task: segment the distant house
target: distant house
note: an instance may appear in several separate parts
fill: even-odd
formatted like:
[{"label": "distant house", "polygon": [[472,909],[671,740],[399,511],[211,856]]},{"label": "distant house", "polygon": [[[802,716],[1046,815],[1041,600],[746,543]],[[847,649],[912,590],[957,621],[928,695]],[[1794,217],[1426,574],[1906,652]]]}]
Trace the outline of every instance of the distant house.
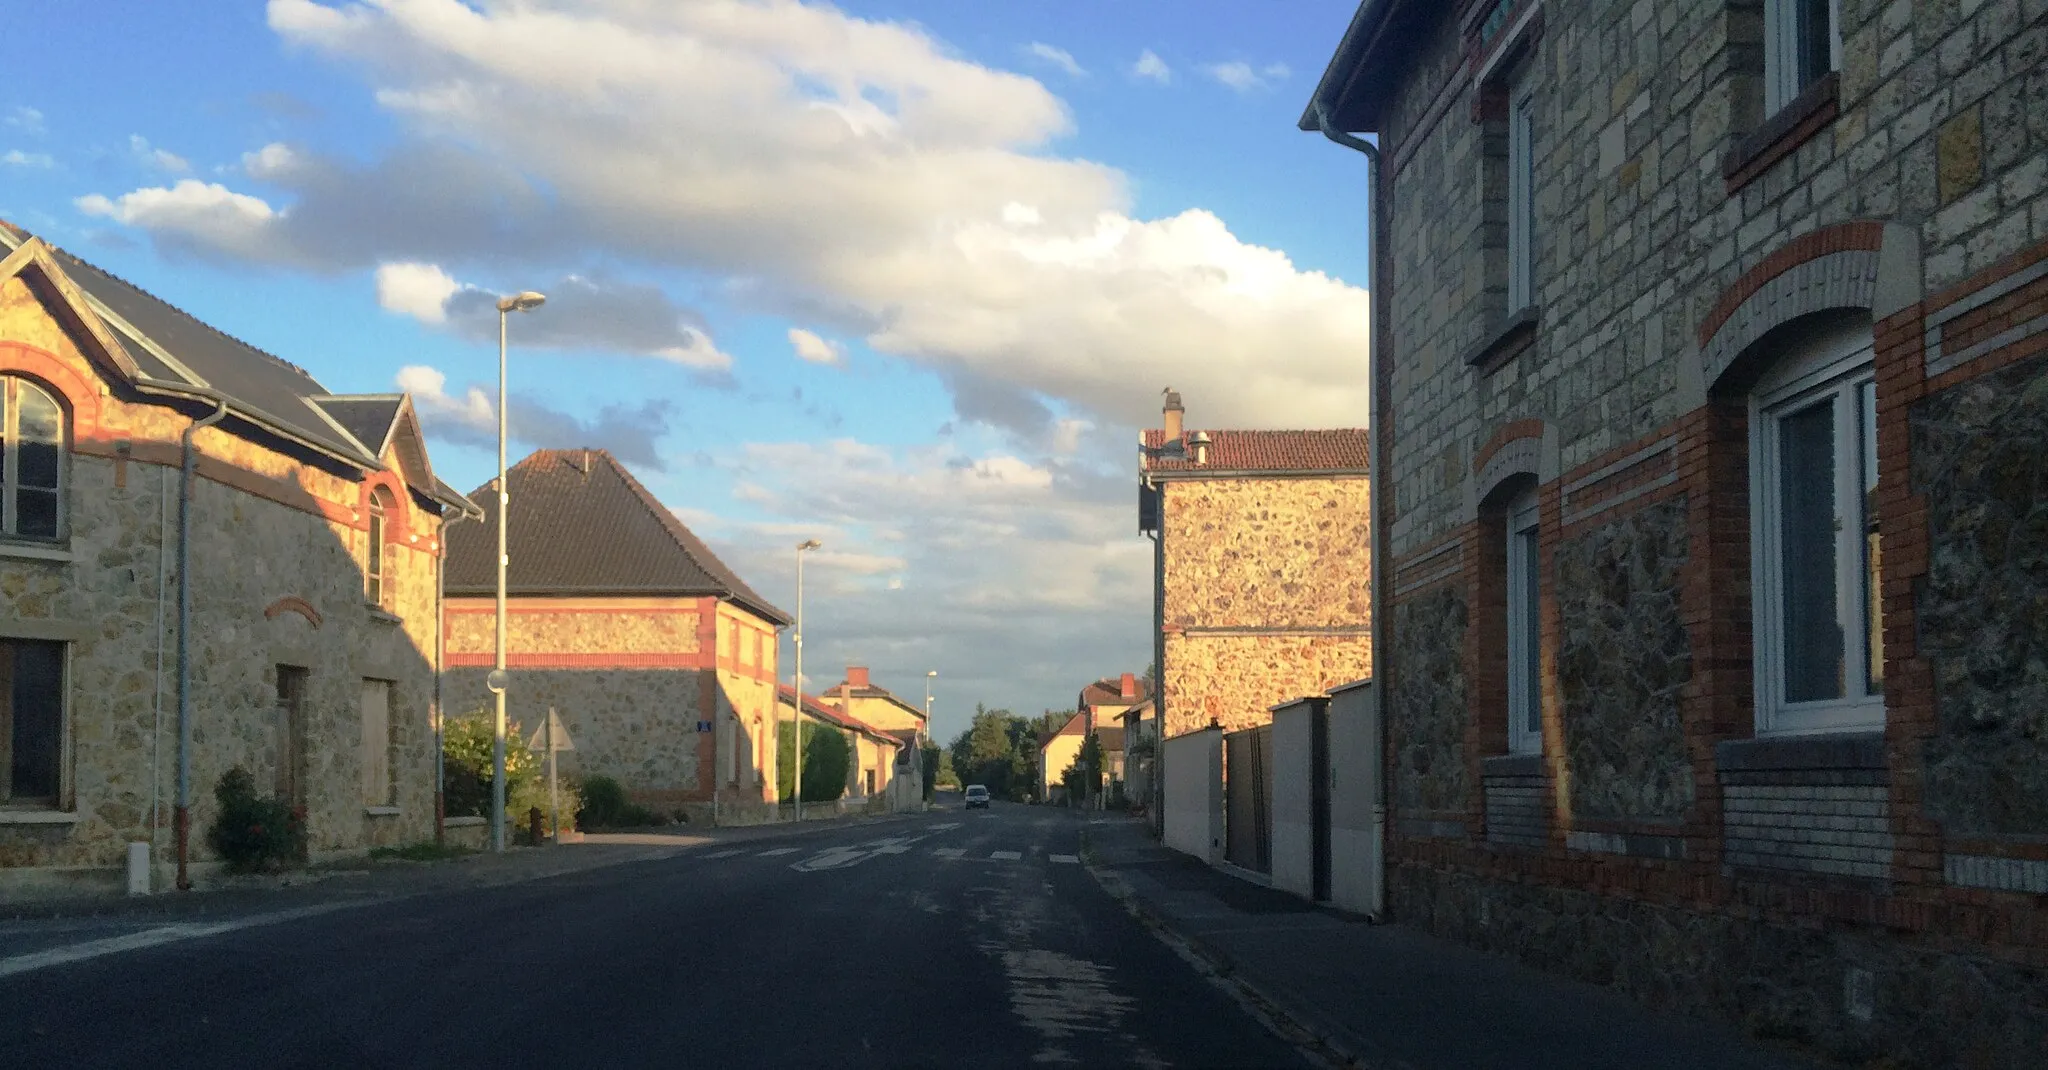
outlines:
[{"label": "distant house", "polygon": [[[850,805],[872,802],[893,811],[914,808],[922,799],[915,780],[898,776],[901,764],[897,759],[907,745],[900,734],[874,726],[813,695],[803,696],[804,716],[811,722],[840,732],[849,745],[850,761],[842,799]],[[778,724],[794,718],[794,689],[785,685],[778,688]]]},{"label": "distant house", "polygon": [[1048,802],[1061,803],[1066,801],[1067,792],[1064,778],[1066,770],[1076,764],[1086,737],[1086,723],[1082,714],[1076,712],[1054,730],[1041,734],[1038,739],[1037,777],[1038,797]]},{"label": "distant house", "polygon": [[[179,857],[176,816],[181,748],[190,760],[187,876],[204,877],[215,861],[207,840],[219,777],[234,766],[305,813],[314,858],[433,836],[436,579],[443,523],[476,509],[434,475],[412,405],[404,394],[336,396],[301,369],[217,330],[153,296],[6,223],[0,226],[0,617],[0,898],[46,886],[117,885],[129,842],[151,844],[156,887],[165,887]],[[190,599],[190,621],[179,636],[180,596]],[[188,749],[180,746],[180,710],[189,711]]]},{"label": "distant house", "polygon": [[902,744],[894,753],[894,779],[907,780],[918,799],[922,799],[922,761],[917,757],[928,735],[925,710],[872,683],[868,667],[848,666],[844,680],[821,696],[823,701],[837,705],[864,723],[895,736]]},{"label": "distant house", "polygon": [[[746,584],[606,450],[563,449],[537,451],[508,471],[508,710],[523,727],[538,725],[550,707],[558,710],[575,745],[570,761],[577,773],[612,776],[640,804],[707,819],[757,820],[771,803],[778,632],[790,619]],[[486,522],[455,529],[449,541],[447,622],[450,712],[488,709],[485,677],[495,658],[496,489],[488,484],[478,490]]]},{"label": "distant house", "polygon": [[1077,698],[1077,713],[1083,719],[1085,732],[1095,734],[1103,751],[1104,794],[1097,802],[1106,805],[1111,797],[1120,794],[1125,776],[1125,763],[1123,714],[1130,709],[1147,704],[1150,697],[1150,683],[1127,671],[1116,678],[1102,678],[1084,687]]}]

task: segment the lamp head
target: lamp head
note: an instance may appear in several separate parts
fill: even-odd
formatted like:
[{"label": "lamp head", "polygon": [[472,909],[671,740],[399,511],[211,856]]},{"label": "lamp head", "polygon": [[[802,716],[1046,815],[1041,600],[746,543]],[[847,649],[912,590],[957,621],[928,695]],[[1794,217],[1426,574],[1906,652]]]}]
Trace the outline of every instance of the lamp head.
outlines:
[{"label": "lamp head", "polygon": [[809,539],[797,545],[797,549],[799,552],[819,549],[822,545],[819,540],[813,539]]},{"label": "lamp head", "polygon": [[526,311],[541,306],[546,299],[543,294],[530,290],[521,292],[516,295],[501,298],[497,303],[498,310],[502,313],[514,311]]}]

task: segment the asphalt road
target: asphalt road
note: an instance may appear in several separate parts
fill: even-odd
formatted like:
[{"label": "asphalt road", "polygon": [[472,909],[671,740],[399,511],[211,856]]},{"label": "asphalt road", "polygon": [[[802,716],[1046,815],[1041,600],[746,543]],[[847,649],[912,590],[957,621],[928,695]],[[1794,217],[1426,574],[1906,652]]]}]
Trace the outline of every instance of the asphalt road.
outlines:
[{"label": "asphalt road", "polygon": [[[1080,822],[1068,811],[1000,804],[984,812],[951,807],[909,819],[704,845],[666,857],[515,884],[387,900],[317,903],[281,920],[209,917],[220,931],[68,961],[61,926],[31,958],[0,958],[0,1060],[5,1066],[956,1067],[1006,1066],[1299,1067],[1302,1059],[1123,912],[1078,863]],[[161,919],[76,933],[87,951],[162,938]]]}]

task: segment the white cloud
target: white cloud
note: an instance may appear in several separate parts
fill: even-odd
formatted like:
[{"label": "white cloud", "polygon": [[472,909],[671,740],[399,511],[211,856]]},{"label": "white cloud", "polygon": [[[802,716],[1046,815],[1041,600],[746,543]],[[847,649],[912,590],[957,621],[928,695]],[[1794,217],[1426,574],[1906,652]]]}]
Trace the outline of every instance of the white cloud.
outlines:
[{"label": "white cloud", "polygon": [[[608,448],[626,464],[653,472],[667,468],[657,444],[668,433],[673,404],[661,399],[605,406],[592,418],[581,418],[545,403],[514,394],[507,408],[510,441],[528,448]],[[486,449],[496,446],[497,414],[493,393],[476,383],[451,393],[445,373],[428,365],[407,365],[395,375],[395,385],[412,396],[424,430],[433,439]]]},{"label": "white cloud", "polygon": [[3,121],[5,126],[33,135],[43,134],[46,130],[43,113],[33,107],[23,106],[15,106],[7,114]]},{"label": "white cloud", "polygon": [[662,346],[651,351],[652,355],[701,371],[725,371],[733,365],[733,358],[718,348],[707,333],[692,327],[683,326],[678,328],[682,336],[681,343]]},{"label": "white cloud", "polygon": [[838,365],[844,362],[843,347],[807,329],[793,327],[788,332],[788,338],[797,356],[808,362],[829,365]]},{"label": "white cloud", "polygon": [[55,159],[47,153],[27,153],[15,148],[0,156],[0,164],[17,167],[44,169],[54,168]]},{"label": "white cloud", "polygon": [[302,161],[290,146],[280,142],[272,142],[255,151],[243,154],[242,169],[249,177],[261,180],[284,178]]},{"label": "white cloud", "polygon": [[446,374],[431,366],[410,365],[401,368],[395,378],[396,385],[403,391],[412,394],[416,405],[427,420],[444,419],[466,427],[496,432],[495,407],[491,398],[481,386],[472,385],[459,396],[450,395],[446,390],[447,380]]},{"label": "white cloud", "polygon": [[183,158],[166,150],[152,146],[147,139],[139,135],[131,135],[129,141],[131,151],[137,160],[148,166],[175,174],[181,174],[190,171],[189,162]]},{"label": "white cloud", "polygon": [[139,189],[112,199],[95,193],[78,198],[74,203],[80,211],[151,231],[176,248],[250,259],[268,259],[271,253],[272,225],[279,217],[265,200],[230,190],[221,184],[185,179],[168,188],[154,187]]},{"label": "white cloud", "polygon": [[1049,63],[1074,77],[1085,77],[1086,73],[1069,51],[1041,42],[1033,42],[1025,48],[1026,54]]},{"label": "white cloud", "polygon": [[379,305],[387,310],[411,316],[425,323],[438,325],[446,322],[448,300],[464,287],[437,265],[410,262],[380,264],[375,273],[376,294]]},{"label": "white cloud", "polygon": [[1130,71],[1134,76],[1151,80],[1161,84],[1169,84],[1172,79],[1172,70],[1156,53],[1149,49],[1144,49]]},{"label": "white cloud", "polygon": [[1263,73],[1254,70],[1249,64],[1241,60],[1207,65],[1202,68],[1203,72],[1216,81],[1240,93],[1268,87],[1267,76],[1284,77],[1286,73],[1285,65],[1274,65],[1267,67]]},{"label": "white cloud", "polygon": [[[360,72],[400,129],[396,147],[368,166],[296,150],[292,168],[268,179],[285,211],[253,198],[233,203],[241,215],[125,211],[160,242],[283,265],[362,270],[383,263],[610,263],[739,285],[759,307],[800,312],[814,331],[850,337],[933,370],[952,386],[962,416],[1013,422],[1041,436],[1061,403],[1100,424],[1156,420],[1158,388],[1172,381],[1208,426],[1356,425],[1364,420],[1366,293],[1292,264],[1282,252],[1245,243],[1205,210],[1152,219],[1133,216],[1125,174],[1051,148],[1071,127],[1067,108],[1037,80],[972,64],[912,25],[861,20],[825,6],[710,0],[686,5],[600,0],[584,6],[468,5],[456,0],[329,6],[307,0],[270,0],[269,24],[286,41]],[[709,368],[722,358],[649,299],[629,352],[659,353]],[[526,331],[561,322],[553,295]],[[466,290],[450,297],[449,323],[459,323]],[[1154,54],[1143,77],[1172,76]],[[137,190],[119,204],[167,191]]]}]

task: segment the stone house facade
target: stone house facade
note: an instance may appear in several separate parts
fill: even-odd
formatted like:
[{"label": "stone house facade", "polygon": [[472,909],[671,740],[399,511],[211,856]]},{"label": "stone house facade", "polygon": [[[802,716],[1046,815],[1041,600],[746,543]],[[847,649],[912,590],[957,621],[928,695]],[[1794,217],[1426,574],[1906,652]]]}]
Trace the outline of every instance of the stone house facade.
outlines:
[{"label": "stone house facade", "polygon": [[[334,396],[307,374],[8,224],[0,223],[0,430],[5,442],[0,498],[0,896],[118,886],[130,843],[149,844],[153,888],[206,878],[219,865],[206,840],[220,776],[236,766],[304,812],[314,859],[431,838],[436,827],[434,710],[436,594],[443,522],[475,508],[434,476],[411,404],[404,395]],[[189,809],[181,856],[178,820],[180,694],[188,714]],[[190,600],[185,642],[178,638],[180,593]],[[192,457],[189,491],[183,475],[187,437]],[[190,563],[179,566],[182,530]]]},{"label": "stone house facade", "polygon": [[[779,631],[790,619],[752,590],[614,457],[604,450],[539,450],[508,470],[509,511],[507,597],[508,718],[530,728],[556,708],[577,749],[564,755],[570,772],[613,777],[639,804],[703,821],[756,821],[773,805],[774,724]],[[450,534],[447,588],[447,706],[452,717],[490,709],[494,701],[484,684],[495,658],[496,487],[478,489],[485,522],[455,528]]]},{"label": "stone house facade", "polygon": [[1375,134],[1373,395],[1384,629],[1379,685],[1388,726],[1387,890],[1391,912],[1441,933],[1694,1012],[1718,1014],[1852,1058],[1891,1053],[1927,1065],[2036,1063],[2048,1039],[2048,724],[2040,717],[2048,681],[2048,453],[2048,6],[2034,0],[1641,0],[1627,4],[1365,0],[1301,122],[1345,144]]},{"label": "stone house facade", "polygon": [[1185,431],[1179,394],[1169,392],[1163,428],[1144,431],[1140,459],[1141,529],[1155,537],[1155,589],[1159,600],[1158,703],[1161,737],[1168,739],[1217,724],[1229,730],[1267,722],[1272,705],[1371,673],[1368,584],[1369,528],[1366,433],[1361,430],[1289,431]]},{"label": "stone house facade", "polygon": [[[804,716],[814,723],[840,732],[849,745],[850,758],[842,802],[847,805],[879,805],[895,811],[910,808],[906,805],[922,800],[915,780],[899,776],[898,756],[906,745],[898,733],[890,732],[860,720],[832,701],[833,696],[816,696],[804,695]],[[789,720],[795,717],[795,691],[787,685],[778,688],[779,720]]]},{"label": "stone house facade", "polygon": [[837,707],[861,723],[894,736],[900,744],[890,756],[893,769],[877,773],[881,781],[905,781],[902,790],[922,799],[922,764],[918,753],[928,737],[926,712],[872,682],[870,670],[864,666],[848,666],[844,679],[822,696],[822,701]]}]

